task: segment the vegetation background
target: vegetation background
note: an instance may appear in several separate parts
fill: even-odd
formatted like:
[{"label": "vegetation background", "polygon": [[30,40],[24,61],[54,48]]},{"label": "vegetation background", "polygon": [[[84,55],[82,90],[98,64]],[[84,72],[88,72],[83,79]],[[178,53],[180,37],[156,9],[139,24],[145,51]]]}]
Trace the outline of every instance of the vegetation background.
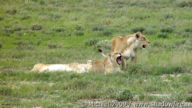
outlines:
[{"label": "vegetation background", "polygon": [[[38,106],[43,108],[64,107],[80,107],[82,102],[97,101],[127,101],[141,102],[162,101],[192,102],[192,44],[192,0],[0,0],[0,107],[28,107],[26,108]],[[147,49],[139,50],[137,64],[128,63],[125,71],[121,73],[103,74],[92,73],[78,74],[74,72],[62,72],[46,73],[30,72],[34,64],[39,63],[66,63],[77,62],[84,63],[89,59],[93,60],[104,59],[97,51],[97,48],[102,48],[106,53],[110,51],[110,41],[113,37],[121,35],[121,37],[138,31],[141,31],[151,42]]]}]

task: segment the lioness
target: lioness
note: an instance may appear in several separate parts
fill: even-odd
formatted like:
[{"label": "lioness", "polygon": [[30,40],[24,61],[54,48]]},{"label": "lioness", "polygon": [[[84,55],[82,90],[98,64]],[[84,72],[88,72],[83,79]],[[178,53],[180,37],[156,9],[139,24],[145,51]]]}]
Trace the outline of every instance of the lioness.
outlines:
[{"label": "lioness", "polygon": [[148,39],[143,35],[142,34],[141,32],[137,32],[137,33],[129,35],[128,35],[124,37],[119,36],[112,39],[111,48],[111,50],[115,53],[121,53],[122,55],[122,69],[125,69],[126,65],[126,61],[124,60],[128,60],[126,59],[131,58],[132,61],[136,62],[136,51],[139,46],[143,47],[141,48],[146,48],[149,43],[150,43]]},{"label": "lioness", "polygon": [[116,71],[120,71],[120,64],[122,63],[121,58],[122,57],[120,53],[110,53],[107,55],[102,54],[106,57],[105,58],[104,60],[99,60],[92,63],[92,71],[95,72],[99,72],[110,73]]},{"label": "lioness", "polygon": [[37,71],[42,72],[46,71],[49,72],[60,71],[64,71],[71,72],[71,71],[79,73],[83,73],[92,71],[95,72],[99,72],[110,73],[114,71],[120,71],[120,64],[122,63],[121,58],[121,54],[117,53],[110,53],[107,55],[102,54],[105,56],[104,60],[100,60],[93,62],[91,61],[93,60],[89,60],[88,59],[87,64],[74,63],[68,64],[38,64],[34,65],[33,69],[30,71]]},{"label": "lioness", "polygon": [[68,64],[38,64],[34,65],[33,69],[30,71],[37,71],[42,72],[47,71],[47,72],[62,71],[67,71],[71,72],[71,71],[79,73],[82,73],[89,72],[92,67],[92,62],[93,61],[89,60],[88,59],[87,64],[74,63]]}]

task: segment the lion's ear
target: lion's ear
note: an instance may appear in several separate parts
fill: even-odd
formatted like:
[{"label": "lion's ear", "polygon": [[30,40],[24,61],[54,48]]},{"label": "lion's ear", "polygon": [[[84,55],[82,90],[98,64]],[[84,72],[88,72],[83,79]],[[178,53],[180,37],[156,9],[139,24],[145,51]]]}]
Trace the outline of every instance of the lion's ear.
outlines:
[{"label": "lion's ear", "polygon": [[136,38],[139,38],[141,34],[141,32],[137,32],[136,34]]}]

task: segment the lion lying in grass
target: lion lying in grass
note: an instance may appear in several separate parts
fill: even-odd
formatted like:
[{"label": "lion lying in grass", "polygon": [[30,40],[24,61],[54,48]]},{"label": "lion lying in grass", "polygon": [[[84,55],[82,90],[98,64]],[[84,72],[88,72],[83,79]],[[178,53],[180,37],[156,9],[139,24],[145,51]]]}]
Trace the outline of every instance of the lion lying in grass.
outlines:
[{"label": "lion lying in grass", "polygon": [[114,71],[120,71],[120,66],[119,66],[121,63],[121,55],[118,53],[111,53],[107,55],[106,55],[104,59],[105,60],[100,60],[93,62],[90,60],[87,61],[87,64],[74,63],[68,64],[38,64],[34,65],[33,69],[30,71],[37,71],[41,72],[48,71],[46,72],[62,71],[71,72],[71,71],[79,73],[92,72],[99,72],[110,73]]},{"label": "lion lying in grass", "polygon": [[69,72],[73,71],[78,73],[82,73],[89,72],[89,71],[92,67],[92,62],[93,61],[89,60],[88,59],[87,64],[74,63],[68,64],[38,64],[34,65],[33,69],[31,70],[33,71],[37,71],[42,72],[47,71],[47,72],[62,71],[67,71],[65,72],[69,71],[67,72],[71,71]]}]

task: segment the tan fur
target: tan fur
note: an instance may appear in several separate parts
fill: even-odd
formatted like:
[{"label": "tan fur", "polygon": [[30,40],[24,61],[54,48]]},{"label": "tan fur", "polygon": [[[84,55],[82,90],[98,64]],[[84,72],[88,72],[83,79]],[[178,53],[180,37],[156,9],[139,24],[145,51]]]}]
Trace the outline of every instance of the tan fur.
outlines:
[{"label": "tan fur", "polygon": [[[118,53],[111,53],[107,55],[104,59],[105,60],[100,60],[93,62],[90,60],[87,61],[87,64],[74,63],[66,64],[38,64],[34,65],[33,69],[30,71],[35,71],[42,72],[46,71],[50,72],[57,71],[73,71],[78,73],[91,72],[89,71],[95,72],[99,72],[110,73],[114,71],[120,71],[120,66],[116,61],[117,57],[122,56]],[[86,71],[83,71],[82,68],[82,67],[84,67],[83,69],[86,69]],[[63,70],[58,70],[58,68],[61,69]],[[53,68],[51,67],[55,67],[55,69]]]},{"label": "tan fur", "polygon": [[88,59],[87,64],[82,64],[78,63],[74,62],[76,63],[64,64],[38,64],[34,65],[33,69],[30,71],[37,71],[42,72],[47,71],[51,72],[56,71],[73,71],[78,73],[82,73],[90,71],[90,70],[92,67],[92,62],[93,61],[89,60]]},{"label": "tan fur", "polygon": [[116,71],[120,71],[120,65],[116,63],[116,58],[120,56],[120,54],[118,53],[111,53],[107,55],[104,60],[99,60],[92,63],[92,71],[95,72],[99,72],[110,73]]},{"label": "tan fur", "polygon": [[116,53],[125,53],[125,52],[130,50],[130,54],[133,54],[129,56],[127,56],[127,57],[123,55],[122,60],[122,68],[125,69],[126,63],[125,65],[126,61],[125,60],[129,58],[131,58],[132,61],[136,62],[136,53],[137,47],[141,46],[145,46],[145,47],[149,44],[149,40],[143,35],[142,34],[141,32],[136,32],[138,33],[128,35],[123,37],[119,36],[112,39],[111,50]]},{"label": "tan fur", "polygon": [[30,71],[36,71],[43,72],[45,67],[49,66],[49,64],[35,64],[32,70]]}]

